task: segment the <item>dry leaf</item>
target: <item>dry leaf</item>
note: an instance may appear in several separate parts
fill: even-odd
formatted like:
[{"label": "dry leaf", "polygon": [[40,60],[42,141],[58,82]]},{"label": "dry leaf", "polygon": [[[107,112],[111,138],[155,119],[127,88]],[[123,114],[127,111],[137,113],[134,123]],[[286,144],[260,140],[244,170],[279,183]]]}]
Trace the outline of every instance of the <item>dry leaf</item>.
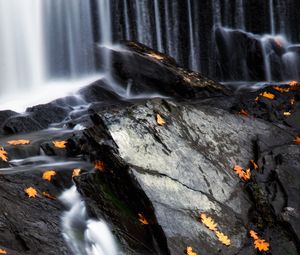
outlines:
[{"label": "dry leaf", "polygon": [[54,141],[52,142],[55,147],[58,148],[62,149],[66,148],[67,141]]},{"label": "dry leaf", "polygon": [[49,199],[54,200],[57,198],[53,196],[48,193],[49,192],[44,191],[42,194],[43,196]]},{"label": "dry leaf", "polygon": [[3,147],[0,147],[0,157],[2,160],[7,162],[8,157],[8,153],[5,151]]},{"label": "dry leaf", "polygon": [[283,115],[286,116],[291,116],[292,113],[290,112],[284,112]]},{"label": "dry leaf", "polygon": [[223,233],[218,231],[214,232],[216,233],[216,235],[221,243],[227,246],[229,246],[231,243],[231,241],[228,236],[227,236]]},{"label": "dry leaf", "polygon": [[192,247],[187,247],[185,251],[186,254],[189,255],[198,255],[196,254],[198,253],[194,252]]},{"label": "dry leaf", "polygon": [[149,223],[145,217],[141,214],[138,214],[139,218],[139,222],[143,225],[148,225]]},{"label": "dry leaf", "polygon": [[0,254],[7,254],[7,252],[5,250],[1,249],[0,250]]},{"label": "dry leaf", "polygon": [[146,54],[152,58],[156,59],[157,60],[163,60],[164,58],[164,57],[154,52],[149,53],[151,54]]},{"label": "dry leaf", "polygon": [[97,160],[94,162],[94,166],[96,170],[103,171],[105,170],[105,165],[103,161]]},{"label": "dry leaf", "polygon": [[291,105],[294,105],[296,102],[295,98],[291,98],[293,99],[289,99],[291,100],[289,101]]},{"label": "dry leaf", "polygon": [[10,140],[12,141],[8,141],[7,144],[12,145],[25,145],[30,144],[30,140]]},{"label": "dry leaf", "polygon": [[213,219],[211,217],[207,217],[206,214],[202,213],[200,216],[200,219],[203,224],[208,228],[213,231],[216,231],[217,229],[217,223],[215,223]]},{"label": "dry leaf", "polygon": [[30,188],[24,189],[24,191],[28,196],[29,197],[31,198],[32,196],[33,198],[37,196],[37,190],[32,187],[28,187]]},{"label": "dry leaf", "polygon": [[245,173],[243,169],[243,168],[238,165],[237,164],[234,168],[234,170],[238,175],[242,180],[243,178]]},{"label": "dry leaf", "polygon": [[72,174],[72,178],[80,175],[81,169],[77,168],[79,169],[74,169]]},{"label": "dry leaf", "polygon": [[247,117],[249,117],[249,113],[246,111],[242,109],[239,113],[241,115]]},{"label": "dry leaf", "polygon": [[53,170],[48,170],[44,172],[42,177],[44,180],[51,181],[52,177],[56,175],[56,172]]},{"label": "dry leaf", "polygon": [[274,86],[273,89],[282,93],[286,93],[290,91],[290,89],[289,88],[285,88],[277,86]]},{"label": "dry leaf", "polygon": [[244,174],[243,179],[245,182],[246,182],[250,180],[251,178],[251,170],[249,169],[248,168]]},{"label": "dry leaf", "polygon": [[287,83],[291,86],[296,86],[300,83],[297,81],[291,81]]},{"label": "dry leaf", "polygon": [[165,120],[159,115],[161,114],[157,114],[156,117],[156,121],[158,125],[162,126],[166,124]]},{"label": "dry leaf", "polygon": [[260,239],[258,239],[254,241],[255,248],[259,250],[260,251],[268,251],[269,249],[270,244],[264,240]]},{"label": "dry leaf", "polygon": [[250,162],[255,170],[258,170],[259,168],[255,161],[254,160],[250,160]]},{"label": "dry leaf", "polygon": [[261,96],[272,100],[275,99],[275,95],[271,93],[267,92],[264,92],[259,95]]},{"label": "dry leaf", "polygon": [[296,137],[293,141],[293,142],[298,143],[300,143],[300,137]]},{"label": "dry leaf", "polygon": [[251,237],[255,240],[258,240],[259,238],[258,234],[253,230],[250,230],[249,232]]}]

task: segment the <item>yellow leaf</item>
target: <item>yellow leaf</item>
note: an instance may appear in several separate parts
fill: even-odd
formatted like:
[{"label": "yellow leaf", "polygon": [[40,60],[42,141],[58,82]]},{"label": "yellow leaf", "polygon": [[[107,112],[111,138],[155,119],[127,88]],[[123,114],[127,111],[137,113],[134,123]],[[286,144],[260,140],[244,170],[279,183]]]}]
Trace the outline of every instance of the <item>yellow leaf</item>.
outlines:
[{"label": "yellow leaf", "polygon": [[157,114],[156,117],[156,121],[158,125],[162,126],[166,124],[165,120],[159,115],[161,114]]},{"label": "yellow leaf", "polygon": [[147,54],[148,56],[157,60],[163,60],[164,58],[164,57],[154,52],[149,53],[151,54]]},{"label": "yellow leaf", "polygon": [[33,198],[37,196],[37,192],[36,189],[32,188],[34,187],[30,187],[26,189],[24,189],[24,191],[28,196],[29,197],[31,198],[32,196]]},{"label": "yellow leaf", "polygon": [[251,231],[249,232],[251,237],[255,240],[258,240],[259,238],[258,234],[253,230],[249,230]]},{"label": "yellow leaf", "polygon": [[8,157],[8,153],[5,151],[3,147],[0,147],[0,157],[2,160],[7,162]]},{"label": "yellow leaf", "polygon": [[272,100],[275,99],[275,95],[271,93],[267,92],[264,92],[259,95],[261,96]]},{"label": "yellow leaf", "polygon": [[283,115],[286,116],[291,116],[292,113],[290,112],[284,112]]},{"label": "yellow leaf", "polygon": [[254,241],[255,247],[257,249],[260,251],[268,251],[269,249],[270,244],[264,240],[260,239],[258,239]]},{"label": "yellow leaf", "polygon": [[94,165],[95,169],[100,171],[104,171],[105,170],[105,166],[104,162],[99,160],[95,160]]},{"label": "yellow leaf", "polygon": [[48,170],[44,172],[42,177],[44,180],[51,181],[52,177],[56,175],[56,172],[53,170]]},{"label": "yellow leaf", "polygon": [[279,92],[284,93],[288,92],[291,90],[289,88],[285,88],[277,86],[274,86],[273,89]]},{"label": "yellow leaf", "polygon": [[58,148],[62,149],[66,148],[67,141],[54,141],[52,142],[55,147]]},{"label": "yellow leaf", "polygon": [[7,254],[7,252],[5,250],[1,249],[0,250],[0,254]]},{"label": "yellow leaf", "polygon": [[48,193],[48,192],[45,191],[41,194],[43,194],[43,196],[49,199],[54,200],[57,198],[53,196]]},{"label": "yellow leaf", "polygon": [[198,253],[194,252],[192,247],[187,247],[185,251],[186,254],[189,255],[198,255],[196,254]]},{"label": "yellow leaf", "polygon": [[250,162],[255,170],[258,170],[259,168],[255,161],[254,160],[250,160]]},{"label": "yellow leaf", "polygon": [[213,231],[216,231],[217,229],[217,223],[215,223],[213,219],[211,217],[207,217],[206,214],[202,213],[200,216],[200,219],[203,224],[208,228]]},{"label": "yellow leaf", "polygon": [[81,169],[77,168],[79,169],[74,169],[72,174],[72,178],[80,175]]},{"label": "yellow leaf", "polygon": [[145,217],[141,214],[138,214],[139,218],[139,222],[143,225],[148,225],[149,223]]},{"label": "yellow leaf", "polygon": [[229,246],[231,243],[231,241],[228,236],[227,236],[223,233],[218,231],[214,232],[216,233],[216,235],[221,243],[227,246]]},{"label": "yellow leaf", "polygon": [[30,140],[13,140],[6,142],[11,145],[26,145],[30,143]]},{"label": "yellow leaf", "polygon": [[300,137],[296,137],[293,141],[293,142],[298,143],[300,143]]}]

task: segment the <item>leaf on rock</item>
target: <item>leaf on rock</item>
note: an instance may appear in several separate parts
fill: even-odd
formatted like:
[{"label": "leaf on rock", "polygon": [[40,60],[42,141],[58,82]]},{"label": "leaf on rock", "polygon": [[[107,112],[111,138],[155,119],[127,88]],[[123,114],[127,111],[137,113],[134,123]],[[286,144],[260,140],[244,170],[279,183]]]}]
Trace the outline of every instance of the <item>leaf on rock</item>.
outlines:
[{"label": "leaf on rock", "polygon": [[250,180],[251,178],[251,170],[249,169],[247,169],[246,172],[244,172],[243,180],[246,182]]},{"label": "leaf on rock", "polygon": [[217,223],[215,223],[213,219],[211,217],[207,217],[206,214],[202,213],[200,216],[200,219],[203,224],[208,228],[213,231],[217,231]]},{"label": "leaf on rock", "polygon": [[292,114],[289,110],[288,112],[284,112],[283,115],[286,116],[291,116]]},{"label": "leaf on rock", "polygon": [[7,144],[12,145],[25,145],[30,144],[30,140],[10,140],[12,141],[8,141]]},{"label": "leaf on rock", "polygon": [[291,86],[296,86],[300,83],[297,81],[291,81],[287,83]]},{"label": "leaf on rock", "polygon": [[138,214],[139,218],[139,222],[143,225],[149,225],[149,223],[146,218],[145,218],[143,214]]},{"label": "leaf on rock", "polygon": [[157,114],[156,117],[156,121],[158,125],[162,126],[166,124],[166,121],[162,118],[160,114]]},{"label": "leaf on rock", "polygon": [[259,250],[260,251],[268,251],[269,249],[270,244],[264,240],[260,239],[258,239],[254,241],[255,248]]},{"label": "leaf on rock", "polygon": [[292,105],[294,105],[296,102],[295,98],[291,98],[293,99],[290,99],[289,103]]},{"label": "leaf on rock", "polygon": [[223,233],[218,231],[214,232],[216,233],[216,235],[221,243],[227,246],[229,246],[231,243],[231,241],[228,236],[227,236]]},{"label": "leaf on rock", "polygon": [[7,254],[7,251],[2,249],[0,249],[0,254]]},{"label": "leaf on rock", "polygon": [[48,193],[49,192],[44,191],[42,194],[43,196],[49,199],[54,200],[57,198],[53,196]]},{"label": "leaf on rock", "polygon": [[8,157],[8,153],[5,151],[3,147],[0,147],[0,157],[3,161],[7,162]]},{"label": "leaf on rock", "polygon": [[250,230],[249,232],[251,237],[255,240],[258,240],[259,238],[258,234],[253,230]]},{"label": "leaf on rock", "polygon": [[78,169],[74,169],[72,173],[72,178],[80,175],[81,169],[77,168]]},{"label": "leaf on rock", "polygon": [[275,95],[271,93],[267,92],[264,92],[259,95],[266,98],[267,98],[271,100],[274,100],[275,99]]},{"label": "leaf on rock", "polygon": [[50,182],[53,176],[54,177],[56,174],[57,173],[53,170],[48,170],[44,172],[42,177],[45,181],[46,180]]},{"label": "leaf on rock", "polygon": [[255,161],[254,160],[250,160],[250,162],[255,170],[258,170],[259,168]]},{"label": "leaf on rock", "polygon": [[52,142],[55,147],[58,148],[62,149],[66,148],[67,141],[54,141]]},{"label": "leaf on rock", "polygon": [[244,172],[243,168],[238,165],[237,164],[234,168],[235,173],[239,176],[239,178],[246,182],[250,180],[251,178],[251,171],[252,170],[248,169],[245,171]]},{"label": "leaf on rock", "polygon": [[277,86],[274,86],[273,89],[281,93],[286,93],[290,91],[290,89],[289,88],[285,88]]},{"label": "leaf on rock", "polygon": [[242,109],[241,110],[239,113],[241,115],[247,117],[249,117],[249,114],[246,110]]},{"label": "leaf on rock", "polygon": [[162,60],[165,58],[163,56],[158,54],[154,52],[150,52],[152,53],[147,54],[148,56],[157,60]]},{"label": "leaf on rock", "polygon": [[186,248],[185,253],[188,255],[197,255],[197,253],[193,251],[193,248],[189,246],[189,247]]},{"label": "leaf on rock", "polygon": [[100,171],[104,171],[105,170],[105,166],[104,162],[99,160],[95,160],[94,165],[95,169]]},{"label": "leaf on rock", "polygon": [[296,137],[293,141],[293,142],[298,143],[300,143],[300,137]]},{"label": "leaf on rock", "polygon": [[37,190],[32,187],[31,187],[24,189],[24,191],[28,196],[29,198],[33,197],[33,198],[37,196]]}]

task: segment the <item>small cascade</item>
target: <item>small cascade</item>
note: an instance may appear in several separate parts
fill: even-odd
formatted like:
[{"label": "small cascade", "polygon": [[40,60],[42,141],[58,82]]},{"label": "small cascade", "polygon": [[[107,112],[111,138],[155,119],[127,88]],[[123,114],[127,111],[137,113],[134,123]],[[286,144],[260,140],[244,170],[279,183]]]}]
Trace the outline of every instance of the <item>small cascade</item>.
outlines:
[{"label": "small cascade", "polygon": [[63,215],[62,220],[63,235],[67,243],[73,254],[80,255],[116,255],[120,254],[117,245],[111,232],[107,224],[103,221],[99,221],[88,219],[85,204],[77,190],[75,186],[73,187],[63,193],[60,199],[65,205],[69,210]]},{"label": "small cascade", "polygon": [[274,5],[273,0],[269,0],[269,7],[270,23],[270,29],[271,35],[275,35],[276,31],[275,33],[275,24],[274,9]]},{"label": "small cascade", "polygon": [[162,38],[161,26],[161,22],[160,11],[159,4],[158,0],[154,0],[155,16],[156,32],[157,44],[157,48],[160,52],[163,51]]}]

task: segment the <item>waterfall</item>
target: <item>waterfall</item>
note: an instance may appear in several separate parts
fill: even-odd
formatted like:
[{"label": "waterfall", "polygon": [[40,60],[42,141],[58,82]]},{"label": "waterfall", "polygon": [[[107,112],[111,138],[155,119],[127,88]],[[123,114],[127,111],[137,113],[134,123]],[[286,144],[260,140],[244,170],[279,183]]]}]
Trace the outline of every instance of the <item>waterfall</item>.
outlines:
[{"label": "waterfall", "polygon": [[124,0],[124,9],[125,25],[125,30],[126,36],[125,34],[126,38],[124,39],[129,40],[131,36],[131,30],[129,16],[129,10],[127,0]]},{"label": "waterfall", "polygon": [[275,26],[274,11],[274,5],[273,0],[269,0],[269,7],[270,23],[270,27],[271,35],[275,35]]},{"label": "waterfall", "polygon": [[195,42],[194,31],[193,16],[192,11],[191,0],[187,0],[188,4],[188,12],[189,30],[189,34],[190,48],[189,65],[191,69],[196,71],[200,69],[199,68],[197,61],[197,58]]},{"label": "waterfall", "polygon": [[160,11],[159,4],[158,0],[154,0],[155,14],[156,33],[157,43],[157,47],[159,51],[162,51],[163,49],[162,41],[161,24]]}]

